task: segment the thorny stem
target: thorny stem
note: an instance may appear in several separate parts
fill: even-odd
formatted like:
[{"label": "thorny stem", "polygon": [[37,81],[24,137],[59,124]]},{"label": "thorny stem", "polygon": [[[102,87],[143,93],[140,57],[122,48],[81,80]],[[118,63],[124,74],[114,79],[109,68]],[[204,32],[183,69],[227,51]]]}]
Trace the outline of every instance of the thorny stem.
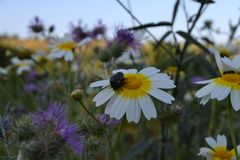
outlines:
[{"label": "thorny stem", "polygon": [[231,139],[234,150],[236,158],[236,160],[239,160],[239,158],[236,142],[236,138],[234,133],[233,118],[232,109],[230,100],[229,98],[228,110],[228,114],[229,118],[228,116],[229,129],[231,137]]}]

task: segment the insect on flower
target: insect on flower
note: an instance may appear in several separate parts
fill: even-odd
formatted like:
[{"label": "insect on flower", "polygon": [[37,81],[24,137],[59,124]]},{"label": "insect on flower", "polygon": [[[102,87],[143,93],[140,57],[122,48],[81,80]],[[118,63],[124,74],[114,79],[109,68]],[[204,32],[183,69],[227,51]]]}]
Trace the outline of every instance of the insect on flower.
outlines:
[{"label": "insect on flower", "polygon": [[171,95],[161,90],[162,89],[170,89],[175,87],[174,83],[167,74],[163,73],[159,73],[160,70],[154,67],[147,67],[138,72],[136,69],[127,69],[129,70],[121,69],[113,71],[113,75],[107,80],[103,80],[92,83],[89,87],[102,87],[103,90],[94,97],[93,101],[96,102],[96,106],[100,106],[108,101],[105,111],[105,113],[119,120],[126,114],[127,122],[139,122],[141,115],[141,110],[148,120],[157,117],[157,112],[154,104],[149,95],[150,95],[163,102],[169,104],[171,104],[174,99]]}]

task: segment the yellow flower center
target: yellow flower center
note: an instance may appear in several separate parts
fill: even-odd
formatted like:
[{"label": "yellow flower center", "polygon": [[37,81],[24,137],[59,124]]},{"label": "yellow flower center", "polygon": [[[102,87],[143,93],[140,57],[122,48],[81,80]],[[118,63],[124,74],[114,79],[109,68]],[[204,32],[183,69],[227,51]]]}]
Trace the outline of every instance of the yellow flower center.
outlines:
[{"label": "yellow flower center", "polygon": [[229,87],[232,89],[236,90],[240,90],[240,74],[236,73],[227,73],[225,74],[221,77],[214,79],[214,82],[218,85]]},{"label": "yellow flower center", "polygon": [[65,43],[61,43],[57,45],[57,49],[58,48],[61,50],[72,51],[75,47],[76,49],[76,44],[73,42],[63,42]]},{"label": "yellow flower center", "polygon": [[116,92],[122,96],[126,98],[137,98],[143,96],[145,96],[147,93],[151,88],[152,84],[152,82],[146,75],[142,74],[125,74],[124,77],[124,85],[119,89]]},{"label": "yellow flower center", "polygon": [[234,155],[234,151],[232,150],[233,151],[229,151],[225,148],[227,147],[216,147],[218,148],[214,148],[214,152],[215,151],[213,155],[214,155],[214,159],[212,160],[231,160],[231,159]]},{"label": "yellow flower center", "polygon": [[142,79],[141,75],[139,76],[137,76],[137,74],[135,75],[126,75],[125,78],[125,82],[124,87],[128,89],[137,89],[142,86],[142,81],[141,77]]}]

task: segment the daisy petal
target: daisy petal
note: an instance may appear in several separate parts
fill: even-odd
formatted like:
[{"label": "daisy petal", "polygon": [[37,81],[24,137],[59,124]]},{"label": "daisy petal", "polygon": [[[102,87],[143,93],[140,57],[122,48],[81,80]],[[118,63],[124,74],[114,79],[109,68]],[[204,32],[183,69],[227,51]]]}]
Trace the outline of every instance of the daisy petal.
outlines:
[{"label": "daisy petal", "polygon": [[170,78],[167,74],[163,73],[158,73],[151,75],[149,78],[153,81],[158,81],[165,80],[169,80]]},{"label": "daisy petal", "polygon": [[110,85],[110,84],[109,80],[99,80],[101,81],[97,81],[95,82],[90,84],[90,87],[99,87],[106,86]]},{"label": "daisy petal", "polygon": [[126,111],[126,115],[128,122],[133,122],[138,123],[140,119],[141,115],[141,110],[140,105],[137,100],[133,99],[135,100],[130,100],[129,106],[128,107]]},{"label": "daisy petal", "polygon": [[113,70],[112,73],[115,74],[119,72],[120,72],[124,74],[128,72],[127,70],[123,69],[119,69],[117,70]]},{"label": "daisy petal", "polygon": [[226,147],[227,145],[227,140],[225,135],[218,135],[217,138],[217,143],[219,146],[223,146]]},{"label": "daisy petal", "polygon": [[93,101],[96,102],[96,106],[99,106],[103,104],[111,98],[114,94],[115,93],[113,89],[109,87],[108,87],[104,89],[100,92],[94,97]]},{"label": "daisy petal", "polygon": [[212,154],[213,153],[214,153],[212,149],[205,147],[201,147],[200,149],[200,153],[199,151],[198,156],[200,155],[203,156],[208,157],[206,156],[211,156]]},{"label": "daisy petal", "polygon": [[66,52],[64,57],[65,61],[72,61],[73,59],[73,53],[71,52]]},{"label": "daisy petal", "polygon": [[214,51],[215,58],[216,60],[217,66],[221,74],[222,76],[223,74],[223,65],[221,60],[220,53],[218,51]]},{"label": "daisy petal", "polygon": [[166,80],[168,81],[153,81],[153,87],[164,89],[168,89],[175,88],[176,87],[174,83],[174,81],[170,80]]},{"label": "daisy petal", "polygon": [[148,96],[149,95],[142,97],[138,99],[139,102],[142,110],[145,117],[149,120],[152,118],[156,118],[157,116],[157,112],[155,106],[152,101],[150,97]]},{"label": "daisy petal", "polygon": [[205,86],[195,93],[195,96],[199,98],[203,97],[211,93],[214,88],[215,85],[214,85],[210,83],[211,84],[209,84]]},{"label": "daisy petal", "polygon": [[159,72],[160,70],[154,67],[148,67],[146,68],[145,68],[140,71],[139,70],[139,74],[143,74],[147,76],[150,76]]},{"label": "daisy petal", "polygon": [[216,148],[218,145],[216,141],[214,141],[216,140],[211,137],[207,137],[205,138],[206,142],[210,145],[208,146],[211,146],[211,148]]},{"label": "daisy petal", "polygon": [[124,98],[123,98],[120,96],[118,96],[117,99],[113,105],[114,109],[113,107],[113,114],[109,115],[119,120],[123,117],[126,112],[126,110],[128,106],[129,101]]},{"label": "daisy petal", "polygon": [[231,103],[235,111],[238,111],[240,108],[240,91],[236,90],[232,90],[230,93],[230,95]]},{"label": "daisy petal", "polygon": [[134,74],[138,73],[137,72],[137,70],[135,69],[129,69],[128,68],[127,73]]},{"label": "daisy petal", "polygon": [[203,80],[205,81],[201,81],[193,82],[196,84],[207,84],[213,81],[211,80]]},{"label": "daisy petal", "polygon": [[207,95],[201,98],[200,104],[204,105],[208,102],[210,98],[210,94],[208,95]]},{"label": "daisy petal", "polygon": [[173,97],[169,94],[168,93],[161,90],[160,89],[152,88],[149,92],[150,95],[158,99],[163,102],[168,104],[172,104],[172,101],[175,100],[174,97]]},{"label": "daisy petal", "polygon": [[231,88],[230,87],[226,87],[219,86],[215,87],[212,91],[211,96],[212,99],[216,98],[218,101],[225,99],[229,94],[231,90]]}]

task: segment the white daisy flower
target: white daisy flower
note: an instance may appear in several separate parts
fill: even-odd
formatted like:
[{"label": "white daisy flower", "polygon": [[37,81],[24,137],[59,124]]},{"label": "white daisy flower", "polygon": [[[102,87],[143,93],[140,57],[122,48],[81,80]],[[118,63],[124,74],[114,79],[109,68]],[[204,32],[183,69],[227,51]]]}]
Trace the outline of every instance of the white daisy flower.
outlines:
[{"label": "white daisy flower", "polygon": [[[198,156],[203,156],[207,158],[207,160],[234,160],[236,159],[235,154],[233,148],[232,150],[228,150],[227,147],[227,140],[225,136],[226,135],[218,135],[216,141],[214,138],[210,137],[206,137],[205,139],[208,144],[211,148],[205,147],[200,148],[200,150],[198,154]],[[237,147],[238,153],[239,154],[240,152],[240,146]]]},{"label": "white daisy flower", "polygon": [[17,67],[17,75],[21,75],[22,73],[26,71],[30,71],[33,65],[34,64],[32,60],[28,60],[28,59],[21,60],[17,57],[13,57],[11,60],[11,62],[13,65]]},{"label": "white daisy flower", "polygon": [[227,98],[229,94],[230,96],[231,103],[235,111],[238,111],[240,108],[240,56],[236,56],[233,60],[231,60],[227,57],[221,58],[219,53],[215,52],[216,63],[221,74],[221,76],[216,78],[204,81],[196,82],[198,84],[207,84],[207,85],[199,90],[195,95],[197,98],[201,98],[201,104],[204,105],[208,102],[209,99],[216,99],[220,101],[226,98]]},{"label": "white daisy flower", "polygon": [[161,101],[165,103],[170,104],[176,99],[166,92],[165,92],[160,89],[170,89],[175,87],[174,83],[167,74],[163,73],[159,73],[160,71],[159,69],[152,67],[142,69],[138,73],[136,69],[130,69],[126,70],[122,69],[113,71],[113,74],[110,79],[98,81],[91,84],[90,87],[101,87],[103,90],[96,95],[93,100],[96,104],[97,107],[100,106],[108,101],[105,111],[105,114],[109,114],[110,116],[115,118],[119,120],[123,117],[126,112],[126,119],[127,117],[128,122],[139,122],[142,110],[145,117],[149,120],[157,117],[157,112],[154,104],[149,95],[150,95]]},{"label": "white daisy flower", "polygon": [[71,61],[73,60],[73,56],[74,50],[77,46],[77,42],[76,44],[69,36],[66,36],[62,38],[57,40],[57,41],[54,45],[50,46],[52,49],[51,53],[50,54],[50,59],[51,57],[58,58],[64,58],[65,61]]}]

